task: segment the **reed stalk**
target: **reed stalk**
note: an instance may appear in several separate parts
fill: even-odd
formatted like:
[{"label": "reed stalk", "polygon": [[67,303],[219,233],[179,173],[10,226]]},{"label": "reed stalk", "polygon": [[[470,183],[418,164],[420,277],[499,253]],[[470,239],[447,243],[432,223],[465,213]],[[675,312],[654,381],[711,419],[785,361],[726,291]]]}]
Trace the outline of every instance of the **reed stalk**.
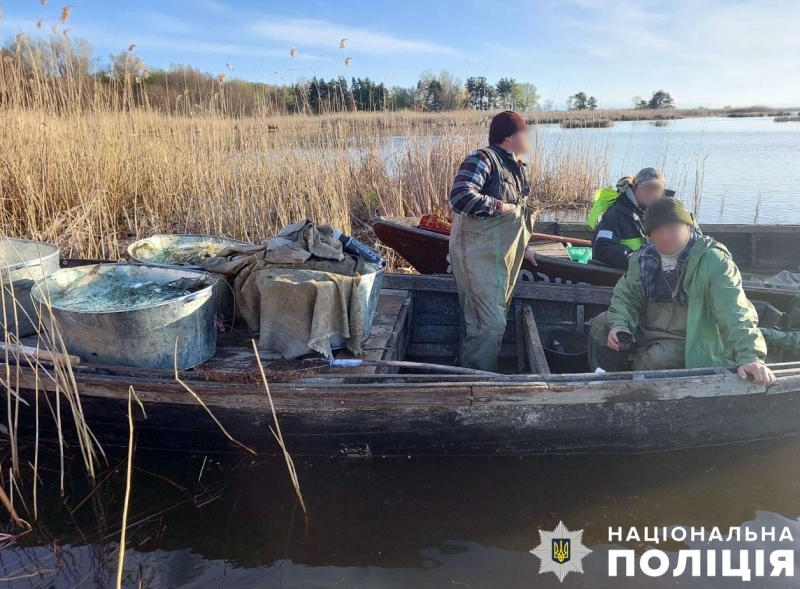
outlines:
[{"label": "reed stalk", "polygon": [[134,440],[134,424],[132,412],[133,410],[133,398],[135,397],[140,406],[142,406],[141,402],[136,395],[134,388],[130,385],[128,393],[128,418],[129,434],[127,460],[125,490],[119,546],[119,557],[116,580],[116,589],[121,589],[124,566],[124,561],[129,503],[131,492],[131,485],[133,458]]},{"label": "reed stalk", "polygon": [[174,378],[185,390],[191,394],[194,398],[203,408],[217,425],[225,436],[233,443],[243,449],[254,455],[257,453],[251,448],[245,445],[233,438],[195,391],[183,380],[180,378],[177,361],[178,355],[178,338],[176,338],[174,358]]},{"label": "reed stalk", "polygon": [[252,344],[270,406],[273,418],[275,429],[270,426],[270,430],[281,448],[293,486],[307,521],[308,518],[308,511],[300,488],[299,481],[294,463],[286,447],[283,437],[266,376],[263,365],[260,358],[256,341],[252,339]]}]

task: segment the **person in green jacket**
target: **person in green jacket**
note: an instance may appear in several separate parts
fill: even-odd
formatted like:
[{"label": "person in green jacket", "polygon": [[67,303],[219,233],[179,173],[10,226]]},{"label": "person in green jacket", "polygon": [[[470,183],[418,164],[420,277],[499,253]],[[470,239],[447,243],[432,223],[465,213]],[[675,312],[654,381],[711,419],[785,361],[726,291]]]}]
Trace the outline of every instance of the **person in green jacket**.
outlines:
[{"label": "person in green jacket", "polygon": [[776,379],[764,362],[767,351],[764,339],[757,326],[757,313],[743,292],[741,275],[728,250],[721,243],[695,232],[692,214],[675,198],[663,198],[648,206],[643,227],[652,242],[631,256],[627,272],[615,287],[609,311],[593,319],[590,340],[590,366],[608,371],[680,369],[730,366],[737,368],[742,379],[751,378],[758,384],[770,384]]}]

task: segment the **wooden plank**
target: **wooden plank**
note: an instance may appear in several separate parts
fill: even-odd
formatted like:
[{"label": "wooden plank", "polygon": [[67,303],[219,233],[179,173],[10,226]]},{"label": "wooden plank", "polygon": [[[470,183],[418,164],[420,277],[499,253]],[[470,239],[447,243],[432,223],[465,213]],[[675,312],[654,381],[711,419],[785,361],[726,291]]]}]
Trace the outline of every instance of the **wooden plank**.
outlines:
[{"label": "wooden plank", "polygon": [[[727,234],[739,235],[756,233],[761,234],[782,234],[791,236],[800,234],[800,225],[768,225],[738,224],[710,224],[702,223],[703,234],[709,235],[720,241]],[[563,223],[546,221],[537,221],[534,226],[534,231],[538,232],[580,237],[587,235],[591,238],[592,232],[586,223],[574,222]]]},{"label": "wooden plank", "polygon": [[576,310],[576,330],[580,332],[584,332],[585,316],[585,306],[582,304],[578,304]]},{"label": "wooden plank", "polygon": [[524,341],[524,331],[523,322],[522,303],[518,299],[514,301],[514,320],[516,335],[517,361],[517,372],[522,374],[525,370],[525,365],[526,359]]},{"label": "wooden plank", "polygon": [[[375,383],[365,385],[320,383],[303,385],[276,383],[270,388],[278,411],[299,410],[311,412],[329,410],[431,407],[468,407],[473,404],[488,406],[514,405],[523,406],[556,404],[563,405],[590,403],[630,403],[680,399],[684,397],[710,397],[765,393],[765,387],[741,380],[734,373],[694,377],[629,380],[603,380],[556,383],[496,382],[492,379],[469,382]],[[197,406],[197,401],[174,382],[153,382],[149,379],[118,379],[107,377],[94,376],[80,378],[79,387],[81,395],[126,400],[129,385],[134,387],[145,405],[156,403]],[[254,412],[253,416],[267,416],[269,411],[263,390],[253,386],[229,385],[223,390],[214,383],[197,382],[192,387],[208,406]],[[779,385],[769,391],[770,395],[797,392],[800,385],[800,375],[780,378]],[[30,370],[25,369],[19,387],[31,390],[36,382]],[[53,391],[54,383],[39,380],[40,390]]]},{"label": "wooden plank", "polygon": [[[397,332],[396,326],[399,320],[405,322],[405,317],[399,318],[400,311],[410,295],[409,291],[396,289],[382,289],[379,295],[376,312],[370,336],[363,344],[361,358],[365,360],[382,360],[390,340]],[[357,372],[367,374],[376,374],[378,367],[374,366],[363,366],[356,368],[347,368],[347,372]],[[341,350],[336,355],[337,359],[354,357],[348,350]]]},{"label": "wooden plank", "polygon": [[413,322],[414,324],[423,325],[441,325],[460,326],[460,314],[421,313],[416,305],[414,307]]},{"label": "wooden plank", "polygon": [[[451,363],[456,359],[459,351],[459,343],[416,343],[412,342],[408,344],[407,353],[407,359],[413,358],[421,361],[424,357],[426,360],[433,357],[449,358]],[[499,357],[516,358],[516,345],[512,344],[503,344],[500,348]]]},{"label": "wooden plank", "polygon": [[412,327],[410,341],[413,343],[452,343],[458,341],[460,329],[459,325],[431,325],[417,324]]},{"label": "wooden plank", "polygon": [[548,256],[557,258],[570,259],[570,257],[564,244],[556,242],[535,241],[531,241],[530,245],[536,254]]},{"label": "wooden plank", "polygon": [[531,366],[531,371],[545,375],[549,375],[550,371],[544,351],[540,336],[533,312],[532,308],[529,304],[525,304],[523,310],[523,316],[526,329],[524,330],[526,346],[529,362]]},{"label": "wooden plank", "polygon": [[[602,287],[579,284],[566,285],[562,284],[516,283],[514,296],[518,298],[577,303],[610,305],[613,290],[611,287]],[[447,293],[457,293],[453,278],[448,275],[427,275],[393,274],[385,275],[384,284],[388,287],[419,291]],[[457,309],[458,301],[454,299],[449,303]],[[428,297],[419,297],[424,300]]]},{"label": "wooden plank", "polygon": [[416,343],[412,341],[407,348],[407,357],[412,358],[446,357],[455,360],[459,351],[459,343]]},{"label": "wooden plank", "polygon": [[[409,341],[413,314],[413,296],[411,292],[404,291],[406,296],[397,316],[392,334],[387,342],[384,352],[381,359],[386,360],[401,360],[405,358],[407,345]],[[400,370],[387,367],[378,367],[376,374],[391,373],[396,373]]]}]

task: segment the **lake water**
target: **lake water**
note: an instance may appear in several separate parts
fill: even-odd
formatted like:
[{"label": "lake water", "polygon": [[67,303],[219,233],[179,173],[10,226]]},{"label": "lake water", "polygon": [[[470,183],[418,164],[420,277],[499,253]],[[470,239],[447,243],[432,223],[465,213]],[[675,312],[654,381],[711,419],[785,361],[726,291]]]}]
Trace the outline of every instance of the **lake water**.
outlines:
[{"label": "lake water", "polygon": [[[671,571],[663,577],[608,578],[608,550],[624,547],[640,553],[650,547],[667,551],[674,567],[677,549],[714,547],[691,542],[609,542],[607,527],[690,526],[727,529],[732,526],[790,528],[795,541],[780,543],[782,548],[800,548],[800,470],[796,467],[800,441],[795,438],[744,445],[635,456],[612,456],[373,459],[294,460],[311,517],[305,522],[281,459],[229,456],[135,453],[124,586],[171,588],[455,588],[593,587],[597,588],[742,587],[739,578],[672,578]],[[112,470],[99,476],[100,485],[91,494],[79,467],[73,463],[63,504],[54,486],[58,473],[46,470],[47,491],[36,530],[0,552],[0,577],[8,588],[111,588],[115,579],[123,493],[124,455],[111,453]],[[552,573],[539,575],[539,559],[529,552],[539,544],[539,530],[551,531],[562,520],[570,530],[583,529],[583,543],[593,551],[583,561],[584,574],[569,573],[562,584]],[[757,579],[756,587],[798,587],[798,578],[768,577]],[[775,548],[759,543],[743,546],[724,543],[716,548]]]},{"label": "lake water", "polygon": [[655,166],[665,170],[670,185],[684,202],[692,207],[697,186],[702,194],[699,216],[701,223],[736,223],[787,224],[800,223],[800,122],[775,123],[772,117],[735,118],[716,117],[675,120],[660,128],[651,122],[617,122],[612,128],[564,130],[554,124],[537,127],[536,135],[550,147],[556,144],[581,146],[594,150],[607,159],[610,182],[626,175],[632,175],[644,166]]},{"label": "lake water", "polygon": [[[800,549],[800,439],[790,438],[762,443],[636,456],[519,457],[310,460],[295,456],[301,486],[311,514],[307,523],[298,506],[283,463],[278,459],[234,455],[222,457],[136,451],[124,583],[126,587],[207,589],[256,587],[309,588],[583,588],[742,587],[739,578],[671,577],[677,549],[709,548],[695,543],[609,542],[608,528],[681,526],[790,528],[795,540],[780,547]],[[612,129],[566,130],[550,126],[535,131],[543,142],[567,141],[591,145],[609,156],[609,172],[614,178],[649,164],[663,167],[682,197],[691,204],[698,170],[703,172],[701,222],[753,222],[760,194],[760,223],[800,223],[800,123],[774,123],[771,118],[737,119],[714,118],[673,121],[665,128],[646,122],[616,124]],[[106,588],[114,586],[124,486],[124,453],[109,453],[110,468],[98,476],[99,485],[92,491],[76,457],[69,462],[66,497],[59,498],[57,450],[43,452],[40,518],[31,532],[0,551],[0,583],[8,588]],[[539,544],[539,530],[552,531],[561,520],[571,530],[583,530],[583,543],[593,551],[583,561],[584,574],[569,573],[562,584],[552,573],[539,575],[539,559],[529,552]],[[608,551],[622,547],[642,553],[649,548],[664,549],[673,562],[665,577],[608,578]],[[753,587],[800,587],[798,578],[766,577],[755,580]],[[726,544],[718,549],[743,548]]]}]

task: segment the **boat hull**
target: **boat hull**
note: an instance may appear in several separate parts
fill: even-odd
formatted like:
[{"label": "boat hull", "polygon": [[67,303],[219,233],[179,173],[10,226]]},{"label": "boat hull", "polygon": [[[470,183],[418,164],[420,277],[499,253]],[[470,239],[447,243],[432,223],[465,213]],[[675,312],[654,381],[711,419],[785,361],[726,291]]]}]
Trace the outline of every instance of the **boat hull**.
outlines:
[{"label": "boat hull", "polygon": [[[495,375],[438,373],[430,363],[427,370],[401,373],[390,367],[339,368],[323,366],[312,372],[301,362],[293,379],[270,383],[267,395],[249,338],[224,340],[215,357],[201,367],[176,375],[170,371],[95,365],[89,362],[71,367],[83,417],[103,445],[128,445],[128,407],[132,408],[138,447],[210,452],[242,451],[234,440],[264,454],[280,452],[270,428],[275,429],[271,406],[275,407],[288,450],[295,455],[349,456],[478,455],[648,452],[753,441],[800,434],[800,360],[771,365],[779,380],[771,389],[742,380],[727,368],[717,368],[595,374],[551,374],[536,335],[567,326],[586,334],[591,318],[606,309],[611,299],[612,289],[583,285],[519,284],[515,288],[515,302],[500,352],[508,373]],[[387,274],[378,304],[378,313],[364,353],[367,358],[451,364],[458,350],[460,314],[454,282],[451,277]],[[38,422],[40,439],[56,429],[50,409],[60,406],[64,436],[75,430],[67,423],[76,404],[68,402],[46,366],[37,370],[28,364],[10,367],[11,385],[28,404],[19,403],[18,424],[32,436]],[[285,366],[266,366],[275,381]],[[141,404],[128,400],[131,387]]]},{"label": "boat hull", "polygon": [[[709,233],[727,246],[732,243],[731,251],[740,268],[765,274],[775,273],[786,268],[796,269],[800,263],[800,254],[795,254],[790,244],[800,233],[797,228],[773,226],[756,228],[765,231],[764,235],[746,231],[746,226],[704,226],[704,230],[710,229]],[[373,229],[380,240],[399,253],[420,274],[450,274],[448,259],[450,236],[417,228],[418,218],[404,218],[378,218],[373,223]],[[520,280],[550,283],[585,284],[614,287],[624,271],[600,266],[583,264],[565,258],[537,255],[537,266],[531,265],[527,260],[523,262]],[[772,287],[754,282],[747,282],[745,288],[749,297],[782,307],[789,303],[799,291],[785,288]],[[592,239],[588,227],[577,224],[561,225],[557,223],[537,223],[536,230],[561,235],[565,234],[578,239]],[[761,247],[764,257],[757,253],[757,243]],[[785,243],[783,247],[778,247],[782,239]],[[795,249],[800,252],[800,242]]]},{"label": "boat hull", "polygon": [[[665,400],[628,400],[619,402],[546,404],[522,403],[497,406],[465,404],[459,407],[420,407],[372,409],[358,408],[280,411],[278,416],[288,451],[294,455],[342,456],[496,455],[595,453],[639,453],[738,443],[800,434],[800,391],[779,394],[757,394]],[[239,452],[202,406],[143,400],[147,418],[134,406],[137,447],[198,452]],[[214,408],[214,415],[234,439],[261,454],[281,453],[271,433],[272,415],[267,405],[261,409]],[[81,406],[93,432],[105,446],[126,446],[128,441],[127,400],[119,390],[120,398],[110,399],[83,394]],[[53,418],[40,416],[41,431],[55,431]],[[34,423],[29,411],[22,411],[20,423]],[[73,431],[67,418],[62,431]],[[147,397],[147,391],[137,391],[137,395]]]}]

